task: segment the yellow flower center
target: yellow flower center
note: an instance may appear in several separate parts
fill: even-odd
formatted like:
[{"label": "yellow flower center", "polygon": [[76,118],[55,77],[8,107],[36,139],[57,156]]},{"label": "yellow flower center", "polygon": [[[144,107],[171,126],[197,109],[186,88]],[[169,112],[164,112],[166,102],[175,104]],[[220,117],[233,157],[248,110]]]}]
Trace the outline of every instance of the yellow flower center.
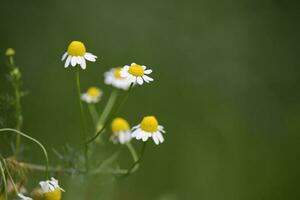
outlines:
[{"label": "yellow flower center", "polygon": [[115,68],[113,71],[113,75],[114,73],[115,78],[119,79],[123,79],[123,76],[122,78],[120,72],[122,68],[120,67]]},{"label": "yellow flower center", "polygon": [[158,129],[158,123],[157,119],[153,116],[146,116],[146,118],[145,116],[140,124],[141,129],[147,132],[156,132]]},{"label": "yellow flower center", "polygon": [[116,118],[112,121],[111,126],[111,128],[114,133],[122,131],[126,131],[130,130],[130,127],[128,123],[125,119],[121,118]]},{"label": "yellow flower center", "polygon": [[73,41],[69,44],[68,49],[67,51],[69,55],[74,56],[84,56],[86,52],[86,50],[85,46],[82,42],[78,41]]},{"label": "yellow flower center", "polygon": [[97,97],[101,95],[101,91],[96,87],[91,87],[87,90],[87,94],[92,97]]},{"label": "yellow flower center", "polygon": [[56,190],[49,192],[44,193],[45,200],[61,200],[61,195],[62,197],[61,190],[57,189]]},{"label": "yellow flower center", "polygon": [[132,64],[134,65],[131,65],[128,71],[131,75],[136,76],[143,76],[144,74],[144,70],[142,66],[137,64]]}]

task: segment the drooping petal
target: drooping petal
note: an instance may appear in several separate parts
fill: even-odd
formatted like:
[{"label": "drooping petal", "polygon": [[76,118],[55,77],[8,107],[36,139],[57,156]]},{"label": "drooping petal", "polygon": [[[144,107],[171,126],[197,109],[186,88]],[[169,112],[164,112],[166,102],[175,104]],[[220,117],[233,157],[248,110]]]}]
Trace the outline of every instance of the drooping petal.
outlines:
[{"label": "drooping petal", "polygon": [[72,56],[68,56],[65,63],[64,67],[67,68],[69,66]]},{"label": "drooping petal", "polygon": [[81,64],[80,65],[83,70],[86,69],[86,62],[84,57],[81,57]]},{"label": "drooping petal", "polygon": [[95,62],[97,57],[97,56],[94,55],[90,53],[85,53],[84,58],[88,60],[88,61]]},{"label": "drooping petal", "polygon": [[71,65],[74,67],[77,63],[77,57],[75,56],[74,55],[71,59]]},{"label": "drooping petal", "polygon": [[141,85],[143,84],[143,80],[142,77],[137,77],[137,82],[140,86]]},{"label": "drooping petal", "polygon": [[65,52],[62,57],[61,59],[62,61],[65,60],[68,54],[69,53]]}]

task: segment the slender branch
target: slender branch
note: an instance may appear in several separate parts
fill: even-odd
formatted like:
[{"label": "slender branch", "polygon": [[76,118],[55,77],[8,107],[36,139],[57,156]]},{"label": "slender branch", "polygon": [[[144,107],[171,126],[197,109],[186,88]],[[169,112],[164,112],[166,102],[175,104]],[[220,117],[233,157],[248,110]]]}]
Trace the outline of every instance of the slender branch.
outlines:
[{"label": "slender branch", "polygon": [[46,168],[45,172],[46,170],[46,177],[48,180],[49,176],[49,172],[48,167],[49,169],[49,163],[48,154],[44,146],[37,140],[18,130],[9,128],[2,128],[1,130],[0,128],[0,132],[3,132],[8,131],[16,133],[36,143],[41,148],[43,152],[45,157]]},{"label": "slender branch", "polygon": [[129,88],[123,99],[123,100],[118,106],[105,121],[103,125],[99,131],[92,137],[86,141],[86,144],[90,144],[92,142],[101,134],[102,134],[108,125],[109,123],[112,119],[122,106],[124,104],[128,97],[132,87],[133,87],[133,83],[132,83]]},{"label": "slender branch", "polygon": [[[86,122],[85,120],[83,107],[81,99],[81,92],[80,79],[79,68],[77,68],[76,75],[76,81],[78,96],[80,108],[82,124],[83,124],[83,140],[84,142],[87,137],[86,126]],[[85,144],[84,147],[84,151],[85,165],[87,173],[89,171],[89,167],[88,152],[88,145]]]},{"label": "slender branch", "polygon": [[1,161],[0,162],[0,169],[3,182],[5,195],[5,199],[7,200],[8,199],[7,190],[7,184],[6,177],[5,173],[4,168]]},{"label": "slender branch", "polygon": [[96,109],[95,104],[91,103],[89,103],[88,106],[89,111],[93,121],[95,128],[97,124],[97,122],[99,117]]},{"label": "slender branch", "polygon": [[114,90],[111,94],[103,111],[97,123],[96,131],[99,131],[103,126],[103,124],[106,120],[114,105],[118,95],[118,90]]}]

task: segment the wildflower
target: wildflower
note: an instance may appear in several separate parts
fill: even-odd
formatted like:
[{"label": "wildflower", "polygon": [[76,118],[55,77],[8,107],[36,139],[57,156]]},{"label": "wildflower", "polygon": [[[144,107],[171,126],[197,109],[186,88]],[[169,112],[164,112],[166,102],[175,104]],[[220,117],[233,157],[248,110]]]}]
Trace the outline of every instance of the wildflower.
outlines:
[{"label": "wildflower", "polygon": [[125,119],[121,118],[116,118],[112,121],[111,126],[111,127],[113,134],[111,138],[112,141],[116,143],[119,143],[124,144],[130,141],[131,139],[131,134],[130,127],[128,123]]},{"label": "wildflower", "polygon": [[80,41],[72,41],[69,45],[67,50],[68,51],[64,53],[62,57],[62,61],[66,59],[64,67],[66,68],[71,64],[73,67],[79,64],[83,70],[84,69],[86,68],[86,60],[93,62],[95,62],[97,57],[97,56],[94,55],[90,53],[86,52],[86,48],[84,44]]},{"label": "wildflower", "polygon": [[18,193],[18,197],[22,200],[32,200],[32,198],[26,196],[20,193]]},{"label": "wildflower", "polygon": [[159,125],[157,119],[153,116],[147,116],[145,117],[144,117],[140,124],[134,127],[133,128],[132,137],[136,138],[138,140],[143,139],[141,140],[146,141],[148,140],[151,136],[155,144],[157,144],[157,145],[164,142],[164,138],[162,134],[163,133],[165,133],[163,126]]},{"label": "wildflower", "polygon": [[39,183],[41,187],[42,192],[45,200],[61,200],[61,195],[62,197],[61,191],[65,192],[64,191],[58,184],[58,180],[52,177],[51,180],[42,181]]},{"label": "wildflower", "polygon": [[147,83],[148,83],[154,80],[152,78],[146,75],[153,73],[151,69],[146,69],[146,66],[142,65],[139,65],[135,63],[132,63],[130,66],[126,65],[122,68],[120,73],[121,77],[128,79],[131,83],[142,85],[144,81]]},{"label": "wildflower", "polygon": [[105,75],[105,81],[104,81],[107,85],[111,85],[117,88],[121,89],[126,90],[128,89],[130,85],[130,81],[129,81],[125,78],[121,77],[121,75],[120,73],[122,68],[120,67],[115,67],[117,68],[112,68],[112,69],[106,72],[105,71],[104,77]]},{"label": "wildflower", "polygon": [[100,101],[102,95],[102,91],[99,88],[95,87],[91,87],[89,88],[88,88],[87,92],[82,94],[81,97],[82,100],[88,103],[96,103]]},{"label": "wildflower", "polygon": [[5,55],[8,56],[14,56],[15,54],[15,50],[11,48],[9,48],[5,51]]}]

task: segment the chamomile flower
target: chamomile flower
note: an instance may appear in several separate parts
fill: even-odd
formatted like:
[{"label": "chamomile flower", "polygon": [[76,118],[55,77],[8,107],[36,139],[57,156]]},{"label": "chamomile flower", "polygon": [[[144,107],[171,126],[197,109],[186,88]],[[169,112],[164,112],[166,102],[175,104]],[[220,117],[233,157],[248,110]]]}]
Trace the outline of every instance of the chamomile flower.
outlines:
[{"label": "chamomile flower", "polygon": [[117,68],[112,68],[112,69],[104,73],[105,78],[104,82],[108,85],[111,85],[115,87],[120,89],[127,90],[132,82],[129,81],[125,78],[121,77],[121,74],[120,74],[122,67],[115,67]]},{"label": "chamomile flower", "polygon": [[115,143],[125,144],[131,140],[131,135],[130,126],[128,122],[124,119],[119,117],[113,120],[111,124],[111,128],[113,133],[112,132],[111,140]]},{"label": "chamomile flower", "polygon": [[21,193],[18,193],[18,197],[22,200],[32,200],[32,198],[26,196]]},{"label": "chamomile flower", "polygon": [[77,65],[78,64],[80,65],[82,69],[86,69],[86,60],[93,62],[95,62],[97,57],[97,56],[94,55],[90,53],[86,52],[86,48],[84,44],[80,41],[72,41],[69,45],[67,50],[68,51],[64,53],[61,60],[63,61],[66,59],[64,67],[66,68],[71,64],[73,67]]},{"label": "chamomile flower", "polygon": [[87,103],[95,103],[99,102],[101,98],[103,93],[102,92],[99,88],[95,87],[90,87],[86,92],[81,95],[81,99]]},{"label": "chamomile flower", "polygon": [[146,66],[137,64],[136,63],[132,63],[130,66],[126,65],[121,69],[120,73],[121,77],[125,78],[131,82],[132,83],[142,85],[144,82],[148,83],[152,81],[154,79],[146,75],[148,75],[152,73],[152,70],[150,69],[146,69]]},{"label": "chamomile flower", "polygon": [[144,117],[140,124],[139,124],[132,129],[132,135],[130,135],[138,140],[142,139],[144,142],[148,140],[151,136],[156,145],[157,145],[164,142],[164,138],[162,134],[163,133],[165,133],[163,126],[159,125],[157,120],[155,116],[148,116]]},{"label": "chamomile flower", "polygon": [[42,192],[45,200],[61,200],[61,196],[62,196],[61,192],[64,191],[58,184],[58,180],[52,177],[51,180],[42,181],[39,183],[41,187]]}]

